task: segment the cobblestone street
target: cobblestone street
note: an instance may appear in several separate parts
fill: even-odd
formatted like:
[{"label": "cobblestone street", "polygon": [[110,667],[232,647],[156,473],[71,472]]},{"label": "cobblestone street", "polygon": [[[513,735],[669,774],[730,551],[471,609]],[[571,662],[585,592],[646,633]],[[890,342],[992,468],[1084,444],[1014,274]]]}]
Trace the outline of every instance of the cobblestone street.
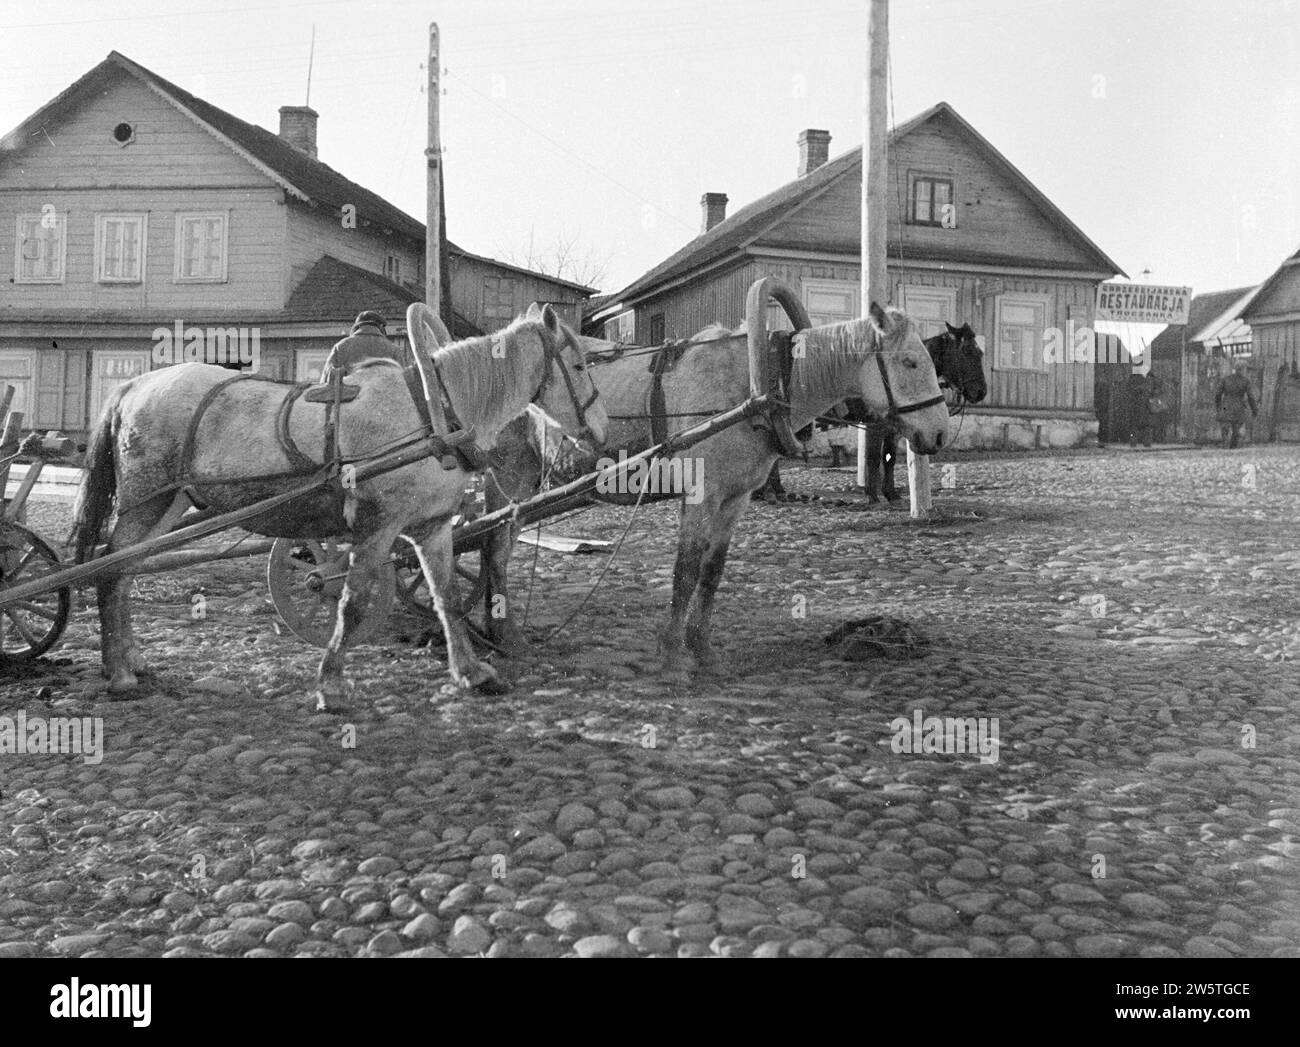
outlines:
[{"label": "cobblestone street", "polygon": [[[514,690],[499,698],[452,692],[439,653],[415,647],[421,623],[395,613],[383,642],[350,653],[351,714],[311,713],[317,652],[282,631],[265,591],[263,558],[137,579],[136,629],[156,674],[136,702],[108,702],[99,672],[97,618],[81,591],[65,641],[23,678],[0,677],[0,717],[102,716],[104,759],[0,753],[0,956],[250,955],[727,956],[1300,956],[1300,447],[1157,452],[1097,451],[938,458],[936,519],[914,524],[904,510],[832,506],[830,499],[854,498],[850,471],[787,465],[786,487],[828,501],[751,506],[737,528],[713,623],[726,671],[718,677],[660,678],[653,631],[668,606],[677,507],[655,504],[637,511],[620,554],[581,613],[551,640],[604,568],[607,552],[578,557],[518,547],[511,588],[538,657],[512,667]],[[998,720],[995,756],[894,752],[891,720],[919,715]],[[903,619],[929,640],[915,659],[840,660],[822,638],[847,620],[873,614]],[[601,508],[560,525],[561,533],[617,541],[634,510]],[[29,524],[52,539],[66,535],[67,506],[33,503]],[[207,618],[191,620],[191,593],[203,589]]]}]

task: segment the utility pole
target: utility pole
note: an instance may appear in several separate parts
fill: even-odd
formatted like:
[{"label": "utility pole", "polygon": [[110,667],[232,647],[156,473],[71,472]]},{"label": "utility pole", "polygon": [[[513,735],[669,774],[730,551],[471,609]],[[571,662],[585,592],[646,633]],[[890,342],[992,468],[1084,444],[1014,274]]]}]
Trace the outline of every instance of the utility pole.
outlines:
[{"label": "utility pole", "polygon": [[426,90],[428,102],[427,186],[425,272],[426,270],[426,303],[435,313],[440,315],[442,280],[441,268],[442,180],[440,130],[440,58],[439,31],[436,23],[430,23]]},{"label": "utility pole", "polygon": [[[892,298],[887,270],[888,186],[887,154],[888,126],[888,0],[870,0],[865,100],[861,226],[862,261],[861,266],[861,305],[864,315],[872,300],[886,306]],[[908,443],[908,474],[912,517],[919,518],[928,514],[931,505],[928,456],[916,456]],[[858,431],[858,485],[865,488],[867,476],[867,440],[865,430]]]}]

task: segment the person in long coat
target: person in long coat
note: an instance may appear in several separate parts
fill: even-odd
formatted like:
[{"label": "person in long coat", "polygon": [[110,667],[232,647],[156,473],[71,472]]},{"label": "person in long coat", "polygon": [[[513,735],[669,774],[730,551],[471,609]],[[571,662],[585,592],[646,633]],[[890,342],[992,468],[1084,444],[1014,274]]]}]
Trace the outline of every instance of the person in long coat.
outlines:
[{"label": "person in long coat", "polygon": [[1216,413],[1220,428],[1223,449],[1236,449],[1239,445],[1241,429],[1245,421],[1248,406],[1253,420],[1258,415],[1258,407],[1246,374],[1246,364],[1237,362],[1232,373],[1222,378],[1215,392]]},{"label": "person in long coat", "polygon": [[1151,388],[1150,380],[1148,374],[1135,374],[1131,374],[1126,384],[1128,408],[1130,447],[1136,448],[1138,437],[1142,437],[1144,447],[1152,447],[1152,418],[1150,410]]}]

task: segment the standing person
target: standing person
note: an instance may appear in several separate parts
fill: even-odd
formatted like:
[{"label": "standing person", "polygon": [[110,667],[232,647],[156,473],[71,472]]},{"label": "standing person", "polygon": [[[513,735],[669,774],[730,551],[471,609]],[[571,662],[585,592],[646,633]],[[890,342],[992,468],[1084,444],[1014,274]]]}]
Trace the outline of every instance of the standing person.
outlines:
[{"label": "standing person", "polygon": [[1133,373],[1129,378],[1126,387],[1129,412],[1129,440],[1131,448],[1136,448],[1139,434],[1142,438],[1144,447],[1151,448],[1152,424],[1150,405],[1151,394],[1148,374]]},{"label": "standing person", "polygon": [[1216,389],[1215,404],[1224,449],[1234,449],[1238,447],[1241,428],[1245,421],[1245,413],[1248,405],[1253,420],[1258,415],[1258,406],[1246,375],[1246,364],[1239,362],[1234,366],[1233,373],[1223,378]]},{"label": "standing person", "polygon": [[1155,443],[1164,443],[1166,438],[1166,428],[1169,411],[1168,403],[1163,396],[1163,383],[1152,373],[1148,378],[1148,405],[1151,421],[1151,435]]}]

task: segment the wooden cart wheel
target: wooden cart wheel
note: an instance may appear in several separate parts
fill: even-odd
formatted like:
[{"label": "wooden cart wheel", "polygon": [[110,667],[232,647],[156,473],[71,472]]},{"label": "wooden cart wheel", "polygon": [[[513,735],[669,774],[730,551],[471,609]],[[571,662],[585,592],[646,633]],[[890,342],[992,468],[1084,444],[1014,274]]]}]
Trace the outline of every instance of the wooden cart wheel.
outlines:
[{"label": "wooden cart wheel", "polygon": [[[413,556],[398,559],[396,585],[398,601],[418,616],[434,621],[438,620],[431,595],[422,571]],[[486,588],[487,581],[477,554],[466,553],[455,557],[454,562],[459,600],[459,613],[467,619],[481,606]]]},{"label": "wooden cart wheel", "polygon": [[[307,540],[281,538],[275,541],[268,559],[267,583],[275,607],[281,619],[293,634],[310,644],[321,647],[327,645],[336,625],[338,607],[349,562],[351,546],[335,539]],[[395,580],[394,567],[390,563],[381,570],[368,612],[352,643],[365,643],[374,640],[386,623],[393,603]]]},{"label": "wooden cart wheel", "polygon": [[[39,657],[55,645],[64,631],[71,610],[71,588],[67,586],[40,593],[6,608],[0,614],[0,664],[29,661]],[[40,538],[23,526],[9,521],[0,523],[0,589],[39,578],[41,574],[57,570],[60,564],[59,556]]]}]

